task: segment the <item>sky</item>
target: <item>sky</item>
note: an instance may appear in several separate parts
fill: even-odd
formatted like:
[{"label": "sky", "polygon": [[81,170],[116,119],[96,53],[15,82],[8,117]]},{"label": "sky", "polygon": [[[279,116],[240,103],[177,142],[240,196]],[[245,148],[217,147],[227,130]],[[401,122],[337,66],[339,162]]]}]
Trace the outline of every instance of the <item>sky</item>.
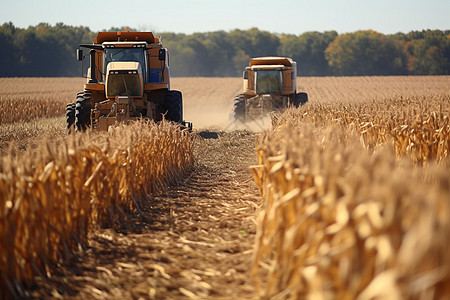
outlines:
[{"label": "sky", "polygon": [[191,0],[106,0],[100,1],[70,0],[0,0],[0,24],[11,21],[16,27],[25,28],[43,22],[52,25],[61,22],[67,25],[88,27],[93,31],[105,30],[115,27],[127,26],[143,31],[186,33],[218,31],[219,30],[229,31],[235,29],[245,30],[254,27],[274,33],[299,35],[310,30],[322,32],[332,30],[342,33],[371,29],[385,34],[391,34],[399,32],[407,33],[414,30],[435,29],[446,30],[450,29],[450,0],[306,0],[227,0],[223,1]]}]

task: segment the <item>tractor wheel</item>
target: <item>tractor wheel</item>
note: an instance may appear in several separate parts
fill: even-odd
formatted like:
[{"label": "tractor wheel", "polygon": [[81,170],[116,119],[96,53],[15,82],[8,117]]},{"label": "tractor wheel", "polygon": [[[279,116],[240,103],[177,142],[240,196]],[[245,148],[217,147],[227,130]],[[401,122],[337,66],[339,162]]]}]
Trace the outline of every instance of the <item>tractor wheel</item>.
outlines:
[{"label": "tractor wheel", "polygon": [[300,92],[302,93],[298,93],[295,95],[294,106],[296,107],[300,107],[302,105],[306,104],[308,101],[308,94],[306,93]]},{"label": "tractor wheel", "polygon": [[239,120],[245,120],[245,99],[243,94],[237,94],[234,100],[234,117],[236,121]]},{"label": "tractor wheel", "polygon": [[73,126],[75,122],[75,111],[76,103],[68,103],[66,107],[66,122],[69,133],[72,131]]},{"label": "tractor wheel", "polygon": [[89,93],[81,92],[83,93],[78,93],[76,102],[75,111],[75,121],[76,129],[79,131],[84,131],[88,128],[90,127],[90,123],[91,107],[92,109],[91,102],[91,94]]},{"label": "tractor wheel", "polygon": [[182,123],[183,119],[182,93],[179,91],[170,91],[166,94],[164,106],[163,112],[164,110],[166,120],[171,121],[178,123]]}]

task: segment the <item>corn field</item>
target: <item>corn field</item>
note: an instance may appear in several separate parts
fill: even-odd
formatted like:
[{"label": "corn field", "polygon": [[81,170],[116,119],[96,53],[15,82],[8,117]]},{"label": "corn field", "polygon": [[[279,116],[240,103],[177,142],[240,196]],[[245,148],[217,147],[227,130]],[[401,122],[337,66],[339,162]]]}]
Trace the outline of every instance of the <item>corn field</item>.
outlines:
[{"label": "corn field", "polygon": [[388,97],[376,100],[365,99],[344,101],[325,99],[288,112],[282,116],[273,116],[274,131],[264,134],[257,146],[259,164],[251,168],[264,199],[264,208],[259,217],[254,259],[253,276],[261,296],[276,299],[448,299],[450,295],[450,259],[448,255],[450,232],[450,158],[450,126],[449,122],[450,98],[445,92],[427,97]]},{"label": "corn field", "polygon": [[450,149],[450,94],[432,97],[388,98],[376,101],[363,101],[359,102],[353,101],[332,103],[320,103],[309,105],[301,110],[290,110],[283,117],[274,115],[272,122],[275,127],[288,120],[294,120],[299,123],[309,123],[318,126],[331,126],[347,130],[359,136],[363,145],[373,151],[378,147],[382,147],[387,143],[393,144],[397,157],[406,154],[416,163],[424,164],[431,160],[439,161],[448,157]]},{"label": "corn field", "polygon": [[75,98],[76,93],[82,84],[82,80],[78,78],[55,79],[51,78],[0,78],[0,124],[6,124],[16,122],[28,122],[35,119],[55,117],[64,115],[67,99]]},{"label": "corn field", "polygon": [[125,212],[140,211],[142,198],[150,195],[174,181],[190,167],[193,159],[192,150],[193,136],[164,121],[158,125],[143,122],[115,128],[107,134],[79,135],[69,137],[65,142],[56,143],[43,143],[36,151],[16,152],[2,158],[0,173],[0,252],[0,290],[9,292],[15,298],[23,295],[22,282],[32,282],[36,275],[45,278],[51,276],[55,261],[68,259],[78,248],[88,245],[88,232],[94,225],[103,226],[113,226],[119,223]]},{"label": "corn field", "polygon": [[[65,105],[73,99],[85,80],[77,78],[0,78],[0,297],[22,298],[31,283],[53,277],[60,262],[67,262],[92,241],[88,237],[99,227],[115,227],[124,222],[127,212],[140,213],[144,200],[180,178],[193,164],[195,149],[205,147],[209,152],[196,151],[211,168],[217,167],[225,173],[212,176],[205,167],[197,185],[174,200],[177,205],[180,197],[207,203],[202,212],[178,206],[177,215],[186,219],[177,221],[202,230],[180,231],[180,237],[169,231],[151,241],[160,241],[162,250],[174,248],[177,256],[165,261],[145,261],[147,269],[140,270],[150,277],[144,279],[160,296],[177,290],[173,284],[179,275],[196,273],[179,281],[186,297],[213,295],[202,292],[234,287],[237,295],[239,284],[252,289],[244,278],[252,277],[259,297],[263,299],[450,299],[450,259],[448,254],[450,235],[450,120],[450,76],[415,76],[381,77],[311,77],[298,79],[299,90],[308,92],[310,102],[303,106],[272,117],[272,130],[262,133],[256,143],[258,163],[250,168],[264,201],[258,217],[254,250],[245,251],[245,261],[253,254],[253,268],[246,266],[238,281],[231,281],[239,249],[230,252],[232,264],[218,266],[220,260],[208,260],[194,245],[210,250],[222,259],[226,256],[217,249],[230,247],[229,238],[234,235],[251,245],[254,239],[243,240],[256,232],[231,230],[219,237],[222,224],[235,223],[244,211],[255,211],[240,222],[253,223],[256,215],[256,202],[247,201],[236,210],[228,200],[232,195],[238,201],[259,197],[254,189],[243,189],[240,180],[251,187],[250,173],[228,170],[226,166],[236,163],[235,154],[254,142],[239,144],[238,139],[207,139],[198,146],[193,135],[165,122],[158,125],[144,122],[115,128],[106,133],[74,135],[67,136],[63,117]],[[242,78],[173,78],[174,86],[183,92],[186,119],[211,129],[228,116],[233,97],[242,87]],[[216,188],[225,178],[241,175],[222,190]],[[203,294],[187,292],[187,281],[197,284]],[[164,271],[165,277],[153,277],[155,263]],[[227,206],[234,215],[212,213]],[[204,271],[198,259],[215,265]],[[186,257],[190,257],[192,270],[184,270]],[[214,284],[217,272],[219,268],[225,277]],[[210,223],[197,224],[201,213]],[[114,288],[134,287],[136,281],[119,287]],[[142,295],[148,295],[150,290],[143,289]],[[119,278],[117,267],[114,276]]]}]

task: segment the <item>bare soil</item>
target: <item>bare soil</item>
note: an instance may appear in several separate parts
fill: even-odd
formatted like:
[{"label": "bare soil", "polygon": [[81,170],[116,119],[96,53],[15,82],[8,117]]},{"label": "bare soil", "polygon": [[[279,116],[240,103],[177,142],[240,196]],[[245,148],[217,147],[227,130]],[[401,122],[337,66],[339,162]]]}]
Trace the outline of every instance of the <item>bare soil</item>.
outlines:
[{"label": "bare soil", "polygon": [[60,266],[58,274],[47,280],[42,280],[31,293],[32,298],[65,299],[249,299],[256,298],[250,274],[252,263],[253,244],[256,230],[255,220],[261,201],[258,190],[248,167],[257,162],[254,149],[256,134],[247,131],[219,132],[204,131],[198,133],[195,164],[191,172],[184,178],[164,192],[146,201],[142,212],[132,215],[115,229],[97,229],[93,231],[90,245],[68,264]]}]

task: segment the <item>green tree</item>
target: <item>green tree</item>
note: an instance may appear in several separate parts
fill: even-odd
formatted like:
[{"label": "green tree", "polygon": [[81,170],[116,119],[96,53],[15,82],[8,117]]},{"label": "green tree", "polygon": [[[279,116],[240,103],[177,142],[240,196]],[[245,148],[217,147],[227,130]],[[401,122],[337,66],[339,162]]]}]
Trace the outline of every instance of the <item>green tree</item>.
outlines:
[{"label": "green tree", "polygon": [[14,43],[14,36],[16,31],[16,27],[10,22],[8,23],[4,23],[0,28],[0,66],[1,64],[0,73],[0,77],[13,76],[18,76],[18,54],[17,56],[18,51]]},{"label": "green tree", "polygon": [[11,23],[5,23],[0,28],[0,58],[2,62],[2,67],[0,73],[1,76],[75,76],[79,75],[79,65],[75,58],[76,49],[79,43],[88,42],[92,42],[93,33],[86,27],[75,27],[69,26],[59,23],[54,26],[45,23],[41,23],[36,26],[31,26],[26,29],[17,28]]},{"label": "green tree", "polygon": [[[154,35],[162,37],[163,46],[169,49],[171,74],[175,76],[240,76],[251,57],[266,56],[288,56],[297,61],[299,74],[312,76],[331,75],[382,75],[405,74],[450,74],[450,30],[428,30],[399,33],[387,36],[371,30],[339,35],[334,31],[322,32],[307,32],[298,36],[294,35],[279,35],[254,28],[246,30],[235,29],[228,32],[222,31],[188,34],[181,34],[165,32]],[[0,76],[80,76],[80,64],[76,60],[75,55],[78,44],[92,42],[97,33],[84,26],[75,27],[58,23],[54,26],[44,23],[26,28],[17,28],[11,22],[0,25]],[[136,30],[128,27],[109,28],[109,31]]]},{"label": "green tree", "polygon": [[169,64],[171,76],[189,76],[193,62],[195,58],[195,53],[193,49],[186,46],[185,42],[186,38],[186,34],[165,33],[161,33],[161,39],[163,46],[167,48],[169,52]]},{"label": "green tree", "polygon": [[404,41],[403,51],[407,61],[407,67],[410,74],[423,75],[446,75],[450,74],[450,31],[430,30],[424,31],[415,31],[405,35],[397,36]]},{"label": "green tree", "polygon": [[196,33],[189,35],[182,35],[170,33],[162,33],[164,47],[168,48],[172,57],[178,57],[171,60],[171,74],[175,76],[240,76],[245,66],[251,57],[277,55],[277,49],[279,45],[279,38],[275,35],[265,31],[259,31],[256,27],[245,31],[239,30],[234,30],[228,33],[224,31],[219,31],[203,33]]},{"label": "green tree", "polygon": [[360,31],[353,33],[348,33],[340,35],[331,43],[325,51],[326,58],[334,74],[341,75],[385,75],[400,74],[404,73],[404,69],[401,50],[392,38],[384,36],[384,35],[369,29],[368,31]]},{"label": "green tree", "polygon": [[298,74],[305,76],[309,76],[326,75],[330,74],[328,62],[325,57],[325,51],[328,46],[338,35],[334,30],[322,33],[318,32],[307,32],[299,36],[293,35],[282,35],[280,38],[280,46],[278,50],[279,55],[293,58],[297,62]]},{"label": "green tree", "polygon": [[245,53],[245,51],[241,49],[238,49],[235,53],[232,59],[232,65],[234,69],[233,74],[230,75],[233,76],[242,76],[245,68],[248,64],[250,60],[251,59],[249,55]]},{"label": "green tree", "polygon": [[266,31],[261,31],[256,28],[252,28],[248,30],[241,30],[237,29],[230,31],[229,35],[230,35],[232,45],[234,45],[236,50],[239,49],[244,50],[249,57],[268,56],[274,56],[278,54],[278,48],[280,44],[279,37],[276,35]]}]

